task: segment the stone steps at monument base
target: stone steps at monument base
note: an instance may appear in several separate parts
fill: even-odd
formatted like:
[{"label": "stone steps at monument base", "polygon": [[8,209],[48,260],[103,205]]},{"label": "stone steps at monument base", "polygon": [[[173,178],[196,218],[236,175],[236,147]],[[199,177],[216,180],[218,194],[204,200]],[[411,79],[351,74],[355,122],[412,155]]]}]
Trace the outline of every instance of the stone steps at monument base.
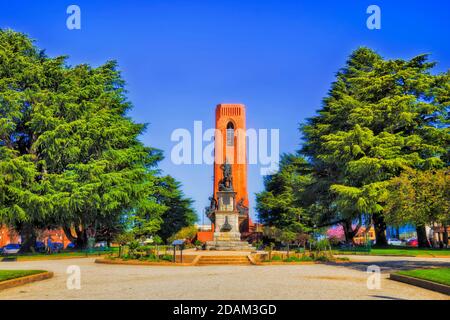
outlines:
[{"label": "stone steps at monument base", "polygon": [[218,256],[213,258],[210,256],[204,256],[199,260],[204,261],[248,261],[248,258],[245,256],[228,257],[224,257]]},{"label": "stone steps at monument base", "polygon": [[197,265],[250,265],[251,263],[247,256],[202,256],[197,263]]},{"label": "stone steps at monument base", "polygon": [[206,248],[207,250],[228,251],[238,251],[243,250],[245,251],[254,249],[251,244],[250,244],[245,241],[228,241],[217,240],[213,241],[208,241],[206,244]]}]

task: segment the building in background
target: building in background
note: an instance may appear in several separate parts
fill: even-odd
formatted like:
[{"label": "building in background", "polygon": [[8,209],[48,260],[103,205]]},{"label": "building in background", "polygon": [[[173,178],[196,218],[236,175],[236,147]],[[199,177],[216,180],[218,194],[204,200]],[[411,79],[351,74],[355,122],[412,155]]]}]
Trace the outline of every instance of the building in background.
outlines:
[{"label": "building in background", "polygon": [[[62,243],[65,249],[70,242],[70,241],[66,236],[62,229],[57,230],[37,230],[37,241],[41,242],[46,243],[49,236],[50,236],[53,243]],[[21,244],[21,238],[19,234],[13,229],[11,229],[3,225],[0,229],[0,247],[4,246],[11,243],[17,244]]]}]

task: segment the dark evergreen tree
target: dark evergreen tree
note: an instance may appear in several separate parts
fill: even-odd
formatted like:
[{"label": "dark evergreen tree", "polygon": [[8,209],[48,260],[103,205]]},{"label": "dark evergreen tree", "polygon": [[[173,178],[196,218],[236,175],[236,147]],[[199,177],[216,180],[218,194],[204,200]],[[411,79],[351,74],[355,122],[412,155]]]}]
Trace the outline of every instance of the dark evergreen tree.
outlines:
[{"label": "dark evergreen tree", "polygon": [[[114,61],[95,68],[85,65],[69,66],[65,64],[65,57],[50,58],[37,48],[27,36],[10,30],[0,30],[0,221],[17,229],[22,235],[24,250],[28,250],[35,240],[35,228],[62,227],[69,239],[81,247],[86,247],[88,237],[110,240],[124,228],[124,221],[132,220],[138,236],[156,234],[163,222],[162,214],[171,209],[159,199],[161,178],[156,166],[163,154],[158,150],[144,146],[137,138],[145,129],[145,125],[135,123],[126,115],[132,105],[127,101],[124,83]],[[165,191],[167,199],[180,197],[179,185],[173,184]]]},{"label": "dark evergreen tree", "polygon": [[158,183],[159,191],[156,196],[158,203],[164,205],[167,209],[162,215],[162,224],[160,229],[157,234],[165,241],[184,227],[192,226],[196,222],[198,218],[193,208],[192,209],[193,199],[187,198],[181,190],[181,183],[177,181],[169,175],[161,178]]},{"label": "dark evergreen tree", "polygon": [[15,228],[22,237],[23,250],[29,250],[36,238],[35,227],[44,225],[52,208],[52,203],[44,196],[51,187],[45,178],[45,166],[35,146],[36,142],[39,138],[39,132],[35,132],[29,127],[35,116],[34,106],[45,104],[49,97],[49,93],[58,82],[57,77],[48,76],[54,69],[58,69],[62,62],[62,58],[51,59],[46,57],[43,52],[33,46],[31,40],[24,35],[9,30],[5,31],[0,30],[0,221]]},{"label": "dark evergreen tree", "polygon": [[356,219],[360,221],[373,221],[375,228],[378,245],[387,245],[385,234],[386,225],[383,213],[383,204],[388,180],[398,175],[408,167],[420,169],[439,168],[446,165],[445,161],[449,140],[448,129],[444,124],[448,111],[448,93],[450,73],[433,75],[429,71],[435,64],[427,62],[427,55],[421,55],[409,60],[385,60],[370,49],[360,48],[353,53],[344,68],[338,72],[337,78],[317,115],[309,120],[302,128],[305,141],[302,153],[310,159],[313,166],[314,176],[322,191],[317,200],[321,207],[329,208],[323,212],[332,212],[331,217],[349,224]]},{"label": "dark evergreen tree", "polygon": [[266,176],[264,180],[265,191],[256,194],[258,217],[263,224],[285,230],[290,230],[297,233],[304,232],[308,232],[311,228],[311,218],[308,214],[308,195],[305,191],[312,181],[311,173],[308,163],[302,158],[296,155],[290,154],[284,154],[281,158],[279,171],[272,175]]}]

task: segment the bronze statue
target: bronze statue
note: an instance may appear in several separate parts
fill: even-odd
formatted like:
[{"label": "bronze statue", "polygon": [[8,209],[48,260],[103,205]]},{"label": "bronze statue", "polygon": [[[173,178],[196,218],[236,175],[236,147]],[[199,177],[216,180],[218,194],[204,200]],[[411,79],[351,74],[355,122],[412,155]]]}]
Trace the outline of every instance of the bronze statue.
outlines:
[{"label": "bronze statue", "polygon": [[218,204],[217,200],[213,197],[209,197],[210,203],[210,208],[212,211],[217,210],[218,206]]},{"label": "bronze statue", "polygon": [[236,206],[236,208],[241,216],[246,216],[248,215],[249,209],[244,203],[244,198],[241,198],[238,202]]},{"label": "bronze statue", "polygon": [[225,163],[220,166],[223,172],[223,179],[219,181],[219,191],[234,191],[232,183],[233,179],[232,174],[232,168],[230,164],[225,159]]},{"label": "bronze statue", "polygon": [[212,196],[213,197],[209,197],[210,202],[210,206],[205,208],[206,214],[207,217],[210,218],[212,217],[214,213],[218,208],[218,204],[216,199]]}]

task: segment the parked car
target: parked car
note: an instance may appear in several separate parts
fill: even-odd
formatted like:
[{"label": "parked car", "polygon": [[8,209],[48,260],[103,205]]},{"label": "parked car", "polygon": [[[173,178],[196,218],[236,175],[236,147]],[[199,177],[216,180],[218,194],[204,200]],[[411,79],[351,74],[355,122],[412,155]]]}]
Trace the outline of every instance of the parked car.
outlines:
[{"label": "parked car", "polygon": [[72,243],[69,243],[66,247],[66,249],[75,249],[75,247],[76,247],[74,243],[70,242]]},{"label": "parked car", "polygon": [[46,247],[45,246],[44,242],[40,241],[36,241],[34,248],[36,252],[40,252],[41,253],[45,252]]},{"label": "parked car", "polygon": [[3,255],[12,254],[17,254],[19,251],[21,247],[20,244],[9,244],[5,246],[4,245],[2,252]]},{"label": "parked car", "polygon": [[418,240],[416,238],[412,238],[408,240],[407,240],[406,244],[409,246],[414,247],[418,247]]},{"label": "parked car", "polygon": [[96,248],[106,248],[108,246],[106,241],[101,241],[97,242],[94,246]]},{"label": "parked car", "polygon": [[63,243],[57,242],[52,242],[51,245],[51,251],[54,252],[58,253],[59,252],[64,249]]},{"label": "parked car", "polygon": [[389,238],[388,240],[388,244],[391,245],[395,246],[399,246],[403,245],[403,241],[400,240],[396,238]]}]

